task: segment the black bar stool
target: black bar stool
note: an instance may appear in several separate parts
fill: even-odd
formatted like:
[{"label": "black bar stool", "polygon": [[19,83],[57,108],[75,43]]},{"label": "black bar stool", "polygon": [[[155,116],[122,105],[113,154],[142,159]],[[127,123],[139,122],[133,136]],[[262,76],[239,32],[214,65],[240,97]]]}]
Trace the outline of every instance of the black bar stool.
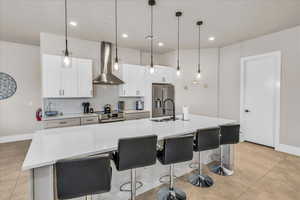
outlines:
[{"label": "black bar stool", "polygon": [[57,191],[57,197],[61,200],[66,199],[70,199],[79,197],[86,196],[86,199],[90,198],[94,194],[98,194],[102,193],[109,192],[111,188],[112,169],[110,165],[110,156],[95,156],[82,159],[78,159],[62,161],[57,162],[55,166]]},{"label": "black bar stool", "polygon": [[240,129],[240,125],[238,124],[227,124],[229,125],[224,125],[220,126],[220,136],[221,134],[220,143],[221,147],[220,148],[220,165],[212,167],[211,171],[219,175],[225,176],[229,176],[234,174],[233,170],[231,170],[227,169],[224,165],[223,156],[223,145],[231,144],[235,144],[239,143]]},{"label": "black bar stool", "polygon": [[196,138],[194,142],[194,151],[199,153],[198,173],[193,175],[189,178],[190,183],[194,185],[194,186],[203,187],[209,187],[213,185],[213,181],[211,177],[208,176],[203,174],[202,169],[202,165],[201,152],[204,151],[219,148],[220,140],[220,128],[210,128],[212,129],[208,129],[198,130],[196,134]]},{"label": "black bar stool", "polygon": [[136,190],[143,186],[141,182],[139,188],[136,188],[136,168],[144,167],[156,164],[156,155],[157,135],[150,135],[150,136],[127,138],[120,139],[118,145],[118,151],[113,154],[113,159],[115,163],[116,167],[118,171],[131,170],[131,181],[124,184],[120,187],[121,191],[126,191],[122,187],[126,184],[131,184],[131,196],[131,200],[135,200]]},{"label": "black bar stool", "polygon": [[181,190],[177,188],[174,188],[174,164],[182,162],[184,162],[192,160],[193,156],[193,135],[186,135],[186,136],[167,138],[164,140],[163,149],[158,151],[157,153],[157,157],[160,162],[164,165],[170,165],[170,184],[168,188],[162,188],[158,193],[158,199],[161,200],[185,200],[186,198],[186,194]]}]

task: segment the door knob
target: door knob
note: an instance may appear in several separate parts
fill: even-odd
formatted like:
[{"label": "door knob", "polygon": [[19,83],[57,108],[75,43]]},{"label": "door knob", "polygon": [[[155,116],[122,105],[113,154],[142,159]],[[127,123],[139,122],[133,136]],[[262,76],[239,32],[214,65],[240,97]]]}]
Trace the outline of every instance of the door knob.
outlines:
[{"label": "door knob", "polygon": [[248,113],[251,111],[247,109],[246,110],[245,108],[245,112]]}]

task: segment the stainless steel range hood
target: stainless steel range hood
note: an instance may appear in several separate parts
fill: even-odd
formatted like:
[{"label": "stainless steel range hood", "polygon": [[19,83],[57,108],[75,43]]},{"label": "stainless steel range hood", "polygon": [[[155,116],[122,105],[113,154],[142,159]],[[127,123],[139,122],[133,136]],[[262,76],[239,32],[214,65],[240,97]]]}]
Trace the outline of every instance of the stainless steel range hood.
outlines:
[{"label": "stainless steel range hood", "polygon": [[112,66],[113,68],[112,61],[112,44],[109,42],[103,42],[105,41],[101,42],[101,49],[100,58],[101,61],[100,66],[100,75],[96,77],[93,81],[93,84],[106,85],[117,85],[124,84],[124,82],[114,75],[112,73]]}]

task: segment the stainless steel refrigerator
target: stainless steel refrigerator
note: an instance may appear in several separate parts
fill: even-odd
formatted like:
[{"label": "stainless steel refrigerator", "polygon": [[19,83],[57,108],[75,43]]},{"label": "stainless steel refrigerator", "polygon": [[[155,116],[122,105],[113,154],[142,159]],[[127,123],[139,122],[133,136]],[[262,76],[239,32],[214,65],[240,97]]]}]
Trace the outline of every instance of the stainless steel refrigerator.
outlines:
[{"label": "stainless steel refrigerator", "polygon": [[174,100],[175,102],[175,90],[173,85],[171,84],[163,84],[153,83],[152,86],[152,117],[158,117],[167,116],[171,116],[172,114],[172,103],[169,101],[168,100],[165,104],[165,115],[163,112],[163,104],[165,99],[170,98]]}]

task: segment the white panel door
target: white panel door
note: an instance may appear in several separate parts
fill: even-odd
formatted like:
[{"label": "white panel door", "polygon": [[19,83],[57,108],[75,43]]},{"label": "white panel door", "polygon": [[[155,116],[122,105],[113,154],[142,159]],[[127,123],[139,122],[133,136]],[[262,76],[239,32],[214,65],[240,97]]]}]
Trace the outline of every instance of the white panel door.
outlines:
[{"label": "white panel door", "polygon": [[61,80],[61,74],[60,70],[62,63],[61,57],[60,56],[48,55],[43,55],[42,58],[42,75],[43,93],[43,97],[46,98],[58,98],[62,97]]},{"label": "white panel door", "polygon": [[242,82],[241,111],[241,127],[246,141],[248,141],[268,146],[274,147],[274,143],[276,128],[279,122],[276,118],[277,114],[277,102],[278,72],[278,57],[271,54],[264,56],[252,57],[243,61],[242,64]]},{"label": "white panel door", "polygon": [[93,97],[93,87],[92,80],[93,82],[92,71],[92,60],[84,59],[76,59],[75,62],[77,67],[78,79],[77,86],[78,84],[78,97]]}]

